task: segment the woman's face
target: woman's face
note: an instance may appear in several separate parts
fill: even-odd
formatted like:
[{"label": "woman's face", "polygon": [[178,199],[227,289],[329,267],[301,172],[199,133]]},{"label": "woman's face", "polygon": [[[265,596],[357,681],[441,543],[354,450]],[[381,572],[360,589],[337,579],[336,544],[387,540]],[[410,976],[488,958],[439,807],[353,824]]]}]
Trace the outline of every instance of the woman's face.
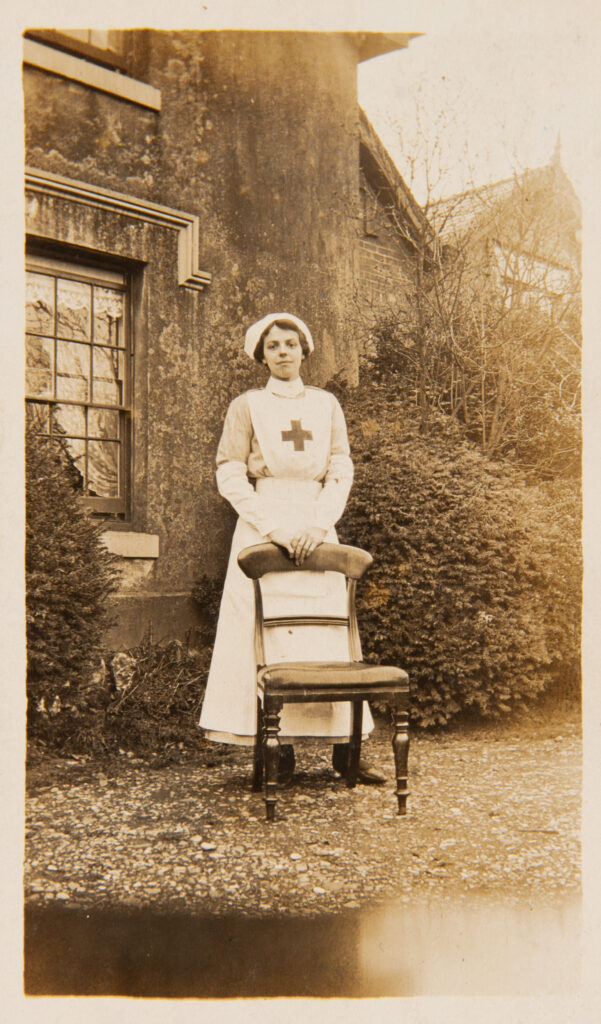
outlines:
[{"label": "woman's face", "polygon": [[293,329],[283,328],[273,325],[265,336],[263,344],[263,360],[273,377],[282,380],[294,380],[299,376],[300,366],[304,357],[299,337]]}]

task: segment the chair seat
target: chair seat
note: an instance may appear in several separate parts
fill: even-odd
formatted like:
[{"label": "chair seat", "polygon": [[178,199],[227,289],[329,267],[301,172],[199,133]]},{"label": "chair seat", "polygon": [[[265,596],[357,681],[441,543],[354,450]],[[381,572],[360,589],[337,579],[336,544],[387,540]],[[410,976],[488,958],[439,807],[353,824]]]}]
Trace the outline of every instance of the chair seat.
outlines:
[{"label": "chair seat", "polygon": [[357,686],[389,686],[408,687],[408,674],[401,669],[391,666],[369,665],[362,662],[286,662],[271,664],[259,669],[258,682],[259,687],[269,686],[282,687],[291,689],[308,687]]}]

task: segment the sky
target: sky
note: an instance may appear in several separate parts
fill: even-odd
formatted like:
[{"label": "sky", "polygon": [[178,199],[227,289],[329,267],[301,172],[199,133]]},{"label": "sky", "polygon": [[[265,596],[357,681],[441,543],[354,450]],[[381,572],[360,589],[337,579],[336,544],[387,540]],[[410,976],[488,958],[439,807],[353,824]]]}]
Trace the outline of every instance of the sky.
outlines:
[{"label": "sky", "polygon": [[[423,16],[415,22],[425,34],[410,41],[409,48],[364,62],[359,69],[359,100],[418,201],[441,198],[471,187],[511,176],[515,171],[548,163],[560,138],[562,163],[578,192],[585,191],[592,162],[599,158],[599,81],[595,74],[595,38],[598,15],[589,17],[587,3],[577,0],[570,11],[567,3],[523,2],[515,22],[511,16],[514,0],[508,0],[505,17],[432,18],[425,3]],[[455,4],[455,12],[467,5]]]}]

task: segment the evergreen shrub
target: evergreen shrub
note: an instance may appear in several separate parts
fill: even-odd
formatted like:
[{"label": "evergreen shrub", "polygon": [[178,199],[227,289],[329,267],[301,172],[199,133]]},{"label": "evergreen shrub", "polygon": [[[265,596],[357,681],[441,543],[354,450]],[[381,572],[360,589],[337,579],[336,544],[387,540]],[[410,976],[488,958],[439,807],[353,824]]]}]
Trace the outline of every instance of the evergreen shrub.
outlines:
[{"label": "evergreen shrub", "polygon": [[103,746],[108,750],[120,749],[129,753],[158,756],[164,762],[178,758],[185,749],[197,748],[202,739],[198,724],[209,663],[210,649],[203,644],[194,630],[182,641],[175,639],[155,643],[149,630],[140,645],[125,652],[117,652],[106,659],[109,679],[106,684],[110,697],[101,726]]},{"label": "evergreen shrub", "polygon": [[216,631],[224,582],[223,578],[217,578],[202,574],[195,581],[192,591],[192,596],[198,605],[201,615],[201,623],[198,629],[199,640],[207,649],[212,650]]},{"label": "evergreen shrub", "polygon": [[210,664],[223,582],[203,574],[194,584],[192,594],[201,612],[201,624],[188,633],[184,640],[154,641],[150,629],[137,647],[107,655],[105,689],[109,695],[101,728],[103,746],[110,751],[118,747],[127,752],[146,756],[151,755],[163,762],[181,758],[185,752],[193,751],[203,745],[204,739],[198,725]]},{"label": "evergreen shrub", "polygon": [[526,485],[511,464],[491,461],[464,439],[458,426],[446,416],[433,416],[429,433],[423,434],[389,385],[374,380],[356,391],[335,386],[346,413],[356,473],[354,486],[339,531],[341,540],[368,549],[376,561],[357,593],[361,635],[365,658],[403,666],[410,674],[413,719],[423,727],[444,724],[468,708],[493,717],[526,703],[567,675],[579,675],[581,580],[579,495],[566,484],[546,490]]},{"label": "evergreen shrub", "polygon": [[97,708],[97,694],[92,684],[105,632],[109,624],[107,599],[117,586],[118,574],[114,558],[102,544],[99,535],[102,528],[82,506],[76,486],[76,477],[66,446],[60,441],[50,441],[29,427],[26,438],[26,599],[28,732],[57,746],[77,744],[77,733],[87,727]]}]

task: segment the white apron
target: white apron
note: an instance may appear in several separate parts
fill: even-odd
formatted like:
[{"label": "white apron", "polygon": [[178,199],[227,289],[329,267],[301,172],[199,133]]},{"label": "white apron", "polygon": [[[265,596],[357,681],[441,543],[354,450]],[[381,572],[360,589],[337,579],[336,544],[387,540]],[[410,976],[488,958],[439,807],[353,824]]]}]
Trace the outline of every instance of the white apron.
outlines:
[{"label": "white apron", "polygon": [[[254,646],[254,594],[252,582],[241,572],[236,559],[243,548],[266,540],[251,524],[239,518],[233,536],[212,659],[200,721],[208,739],[218,742],[253,744],[256,731],[256,666]],[[253,426],[269,471],[279,474],[257,480],[256,489],[272,508],[276,519],[291,526],[313,522],[315,503],[323,485],[311,475],[328,465],[330,428],[329,411],[320,393],[309,390],[302,399],[276,403],[268,392],[256,392],[249,395]],[[306,613],[346,615],[346,590],[344,577],[337,573],[289,573],[264,576],[262,587],[265,616]],[[272,628],[266,632],[266,662],[294,661],[349,660],[347,630],[334,626]],[[350,733],[350,704],[346,702],[315,703],[285,705],[281,714],[280,741],[292,742],[299,737],[323,738],[331,742],[346,742]],[[367,704],[364,708],[364,736],[374,727]],[[311,432],[317,444],[305,445],[303,435]],[[333,527],[324,540],[338,543]],[[291,437],[289,445],[281,445],[282,430]]]}]

